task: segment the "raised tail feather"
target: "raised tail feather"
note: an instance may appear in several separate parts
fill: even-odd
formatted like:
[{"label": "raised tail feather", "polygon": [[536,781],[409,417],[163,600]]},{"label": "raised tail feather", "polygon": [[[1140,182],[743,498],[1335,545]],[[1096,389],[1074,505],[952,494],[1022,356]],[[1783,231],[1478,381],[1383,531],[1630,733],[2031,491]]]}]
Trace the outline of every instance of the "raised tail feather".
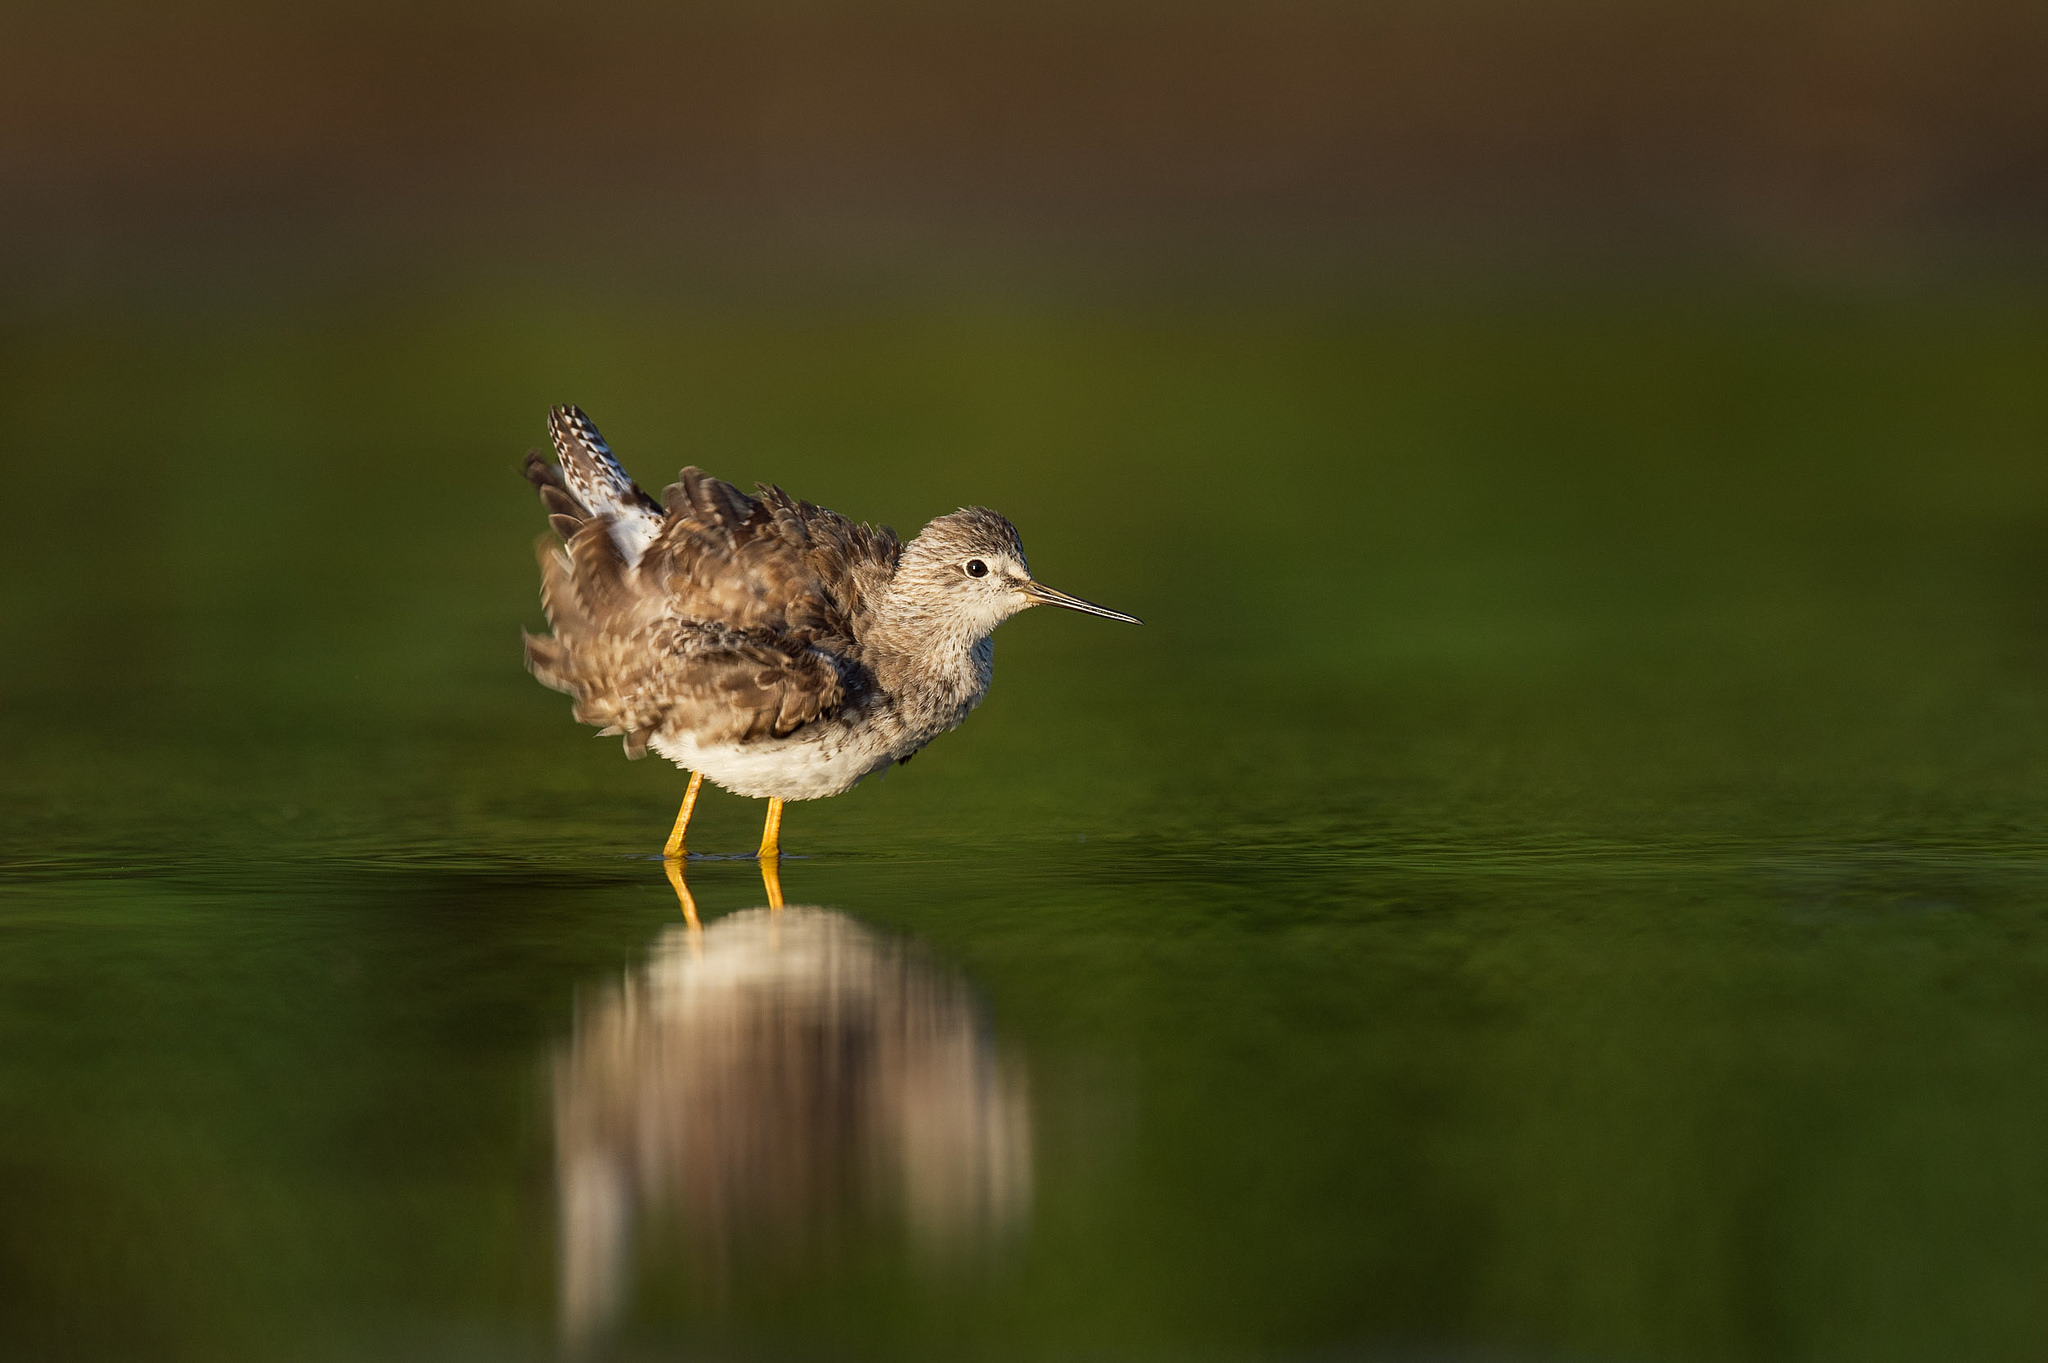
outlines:
[{"label": "raised tail feather", "polygon": [[[550,409],[549,429],[560,466],[551,470],[537,454],[529,455],[525,473],[540,489],[554,528],[567,539],[583,519],[604,518],[608,523],[610,536],[629,566],[635,564],[662,531],[663,508],[634,482],[616,460],[597,428],[579,408],[567,405]],[[550,497],[550,484],[559,495]]]},{"label": "raised tail feather", "polygon": [[638,757],[660,716],[617,687],[617,675],[629,666],[622,640],[645,628],[655,602],[636,586],[633,568],[661,531],[663,511],[622,469],[592,422],[576,407],[551,408],[548,424],[560,464],[552,464],[538,451],[529,452],[522,472],[538,491],[560,545],[545,540],[536,546],[543,576],[543,600],[555,636],[526,636],[527,665],[544,684],[576,697],[576,718],[625,735],[628,756]]}]

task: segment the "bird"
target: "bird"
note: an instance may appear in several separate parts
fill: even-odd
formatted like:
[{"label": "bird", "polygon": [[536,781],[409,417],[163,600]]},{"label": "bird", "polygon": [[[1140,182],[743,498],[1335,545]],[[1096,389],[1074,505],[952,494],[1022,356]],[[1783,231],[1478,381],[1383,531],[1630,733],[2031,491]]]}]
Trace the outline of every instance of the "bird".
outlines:
[{"label": "bird", "polygon": [[573,698],[574,719],[621,738],[629,759],[652,750],[692,773],[663,855],[673,864],[686,855],[686,832],[703,780],[768,804],[758,856],[766,868],[780,856],[784,803],[833,797],[889,767],[907,762],[935,738],[961,724],[986,696],[992,679],[993,630],[1023,609],[1044,604],[1137,625],[1139,618],[1051,588],[1032,577],[1016,526],[992,509],[971,506],[934,519],[906,544],[887,527],[860,523],[762,483],[751,496],[691,465],[655,500],[626,473],[593,422],[576,406],[556,406],[547,419],[556,462],[530,450],[523,468],[547,511],[551,531],[536,543],[549,636],[525,635],[526,665],[540,682]]}]

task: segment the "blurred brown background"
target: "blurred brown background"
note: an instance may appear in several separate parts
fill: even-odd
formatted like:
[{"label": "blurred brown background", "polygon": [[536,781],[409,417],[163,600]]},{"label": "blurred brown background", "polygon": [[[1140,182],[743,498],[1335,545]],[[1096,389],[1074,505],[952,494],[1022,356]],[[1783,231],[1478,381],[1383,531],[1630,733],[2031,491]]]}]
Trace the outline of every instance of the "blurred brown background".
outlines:
[{"label": "blurred brown background", "polygon": [[1241,3],[793,3],[632,5],[46,6],[13,15],[0,100],[0,279],[33,291],[199,267],[303,263],[378,268],[396,255],[666,254],[760,250],[860,255],[1051,248],[1404,258],[1671,259],[1760,256],[1814,266],[2034,259],[2048,227],[2048,6],[1963,0],[1862,0],[1858,3]]}]

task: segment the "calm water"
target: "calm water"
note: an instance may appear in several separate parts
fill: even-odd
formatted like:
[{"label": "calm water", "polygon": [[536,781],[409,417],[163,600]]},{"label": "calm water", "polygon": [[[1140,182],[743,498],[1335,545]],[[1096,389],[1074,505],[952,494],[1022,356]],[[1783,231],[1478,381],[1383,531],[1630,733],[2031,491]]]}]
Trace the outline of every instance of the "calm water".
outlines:
[{"label": "calm water", "polygon": [[[2036,297],[1863,300],[1757,295],[1582,301],[826,306],[514,297],[19,321],[0,335],[10,493],[0,723],[0,1354],[11,1359],[1780,1359],[2038,1359],[2048,1343],[2048,305]],[[1145,616],[1142,630],[1041,610],[1003,628],[990,704],[906,771],[788,818],[780,916],[747,859],[693,862],[694,933],[655,857],[683,778],[585,731],[519,667],[519,628],[540,625],[530,547],[542,519],[515,467],[551,401],[585,404],[645,482],[692,461],[899,527],[973,501],[1010,513],[1045,581]],[[761,805],[707,793],[692,846],[737,855],[756,839]]]}]

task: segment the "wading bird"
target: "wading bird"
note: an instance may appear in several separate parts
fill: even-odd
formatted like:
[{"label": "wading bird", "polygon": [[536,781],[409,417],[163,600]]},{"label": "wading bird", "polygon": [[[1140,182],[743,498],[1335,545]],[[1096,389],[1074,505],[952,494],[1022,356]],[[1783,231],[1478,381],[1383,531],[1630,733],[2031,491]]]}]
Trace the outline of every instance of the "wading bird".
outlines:
[{"label": "wading bird", "polygon": [[838,795],[958,726],[987,693],[992,673],[992,630],[1033,604],[1048,604],[1135,624],[1137,619],[1049,588],[1032,579],[1016,528],[996,511],[972,507],[936,518],[909,542],[763,485],[752,497],[692,466],[655,502],[623,471],[594,425],[576,407],[556,407],[549,422],[558,464],[530,452],[524,474],[538,489],[560,543],[543,536],[539,557],[551,637],[526,636],[526,663],[540,681],[575,698],[574,718],[623,737],[627,756],[637,758],[650,748],[693,773],[664,854],[678,859],[702,780],[769,803],[759,856],[777,858],[783,803]]}]

